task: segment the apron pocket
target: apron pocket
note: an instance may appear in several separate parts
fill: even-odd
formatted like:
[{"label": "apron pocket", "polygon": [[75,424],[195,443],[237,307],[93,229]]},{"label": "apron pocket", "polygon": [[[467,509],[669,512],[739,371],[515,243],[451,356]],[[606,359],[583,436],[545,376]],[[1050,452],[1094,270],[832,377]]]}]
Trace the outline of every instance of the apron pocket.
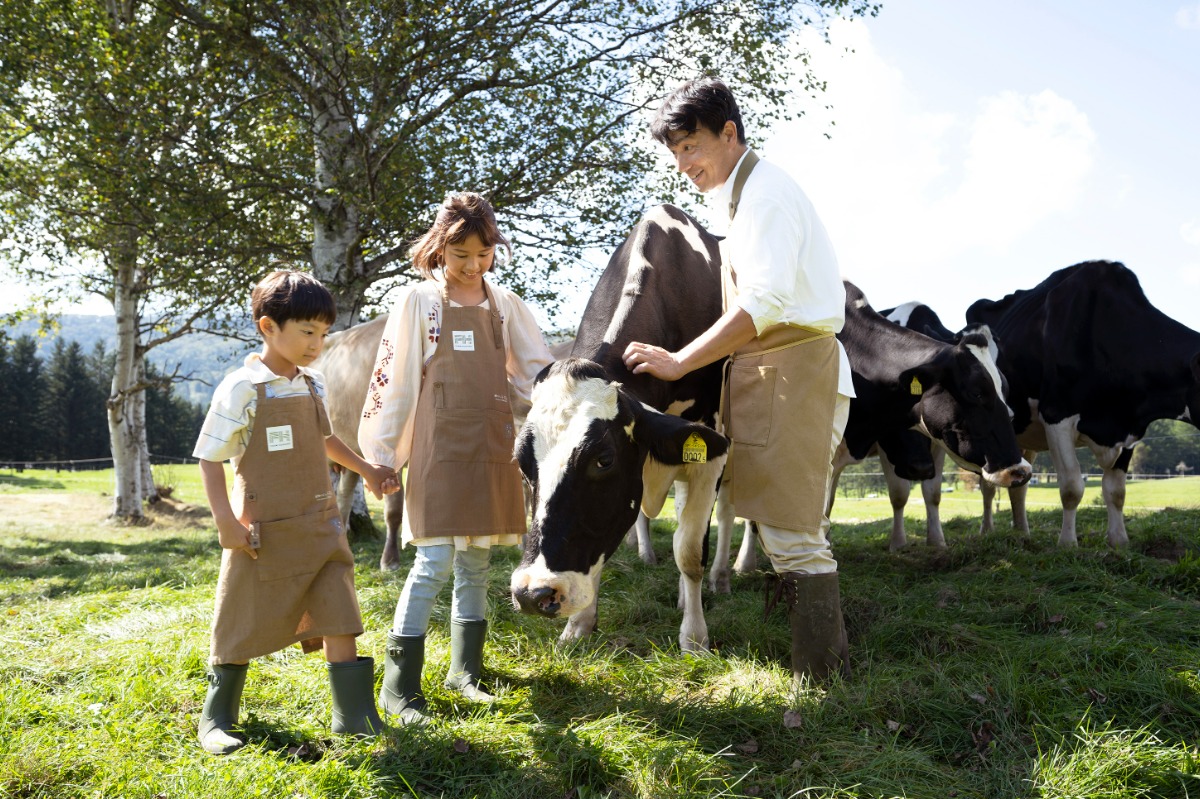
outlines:
[{"label": "apron pocket", "polygon": [[743,445],[765,447],[770,435],[776,390],[777,366],[741,365],[734,362],[730,370],[730,432],[732,441]]},{"label": "apron pocket", "polygon": [[436,411],[435,436],[437,443],[437,458],[438,462],[512,463],[515,432],[513,418],[510,412],[481,409],[440,409]]},{"label": "apron pocket", "polygon": [[347,560],[348,549],[337,508],[260,524],[260,546],[257,560],[252,561],[260,582],[293,578],[316,573],[328,562],[346,560],[352,563],[352,556]]}]

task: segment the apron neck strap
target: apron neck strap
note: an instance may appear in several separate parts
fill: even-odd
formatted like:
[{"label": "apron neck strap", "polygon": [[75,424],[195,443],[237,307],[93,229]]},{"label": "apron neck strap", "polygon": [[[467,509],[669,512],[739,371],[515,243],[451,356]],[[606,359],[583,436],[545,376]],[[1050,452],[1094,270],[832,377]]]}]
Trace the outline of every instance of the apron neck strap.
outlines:
[{"label": "apron neck strap", "polygon": [[729,205],[729,217],[731,221],[734,219],[744,186],[750,174],[759,160],[754,150],[747,150],[737,171],[734,182]]},{"label": "apron neck strap", "polygon": [[[499,349],[503,347],[502,330],[502,321],[494,295],[488,281],[485,277],[482,281],[485,294],[495,347]],[[448,293],[448,285],[443,281],[441,291],[444,310],[448,309],[451,303]]]}]

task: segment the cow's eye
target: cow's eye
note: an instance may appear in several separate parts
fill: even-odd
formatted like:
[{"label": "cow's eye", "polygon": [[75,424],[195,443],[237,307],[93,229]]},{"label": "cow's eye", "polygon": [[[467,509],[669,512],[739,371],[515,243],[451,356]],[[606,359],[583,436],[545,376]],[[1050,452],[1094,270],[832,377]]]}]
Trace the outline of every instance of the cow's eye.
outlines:
[{"label": "cow's eye", "polygon": [[615,462],[615,455],[611,450],[598,453],[592,460],[588,472],[593,477],[598,477],[605,476],[607,472],[611,470]]},{"label": "cow's eye", "polygon": [[612,453],[603,453],[596,458],[596,466],[600,469],[605,470],[609,468],[613,465],[614,459]]}]

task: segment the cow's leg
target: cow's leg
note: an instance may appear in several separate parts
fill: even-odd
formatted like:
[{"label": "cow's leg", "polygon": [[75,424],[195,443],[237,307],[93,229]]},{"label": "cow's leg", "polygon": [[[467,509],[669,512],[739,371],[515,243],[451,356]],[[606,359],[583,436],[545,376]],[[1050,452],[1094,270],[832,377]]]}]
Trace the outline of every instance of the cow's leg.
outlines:
[{"label": "cow's leg", "polygon": [[[1028,483],[1018,486],[1010,486],[1008,492],[1012,513],[1012,529],[1029,537],[1030,531],[1026,506]],[[1032,464],[1037,452],[1031,450],[1025,450],[1024,455],[1025,459]]]},{"label": "cow's leg", "polygon": [[650,523],[648,517],[639,510],[638,517],[635,523],[626,534],[625,543],[637,549],[640,560],[647,565],[657,565],[657,559],[653,549],[650,533]]},{"label": "cow's leg", "polygon": [[892,529],[889,541],[889,550],[893,552],[903,548],[907,543],[904,525],[904,510],[911,492],[912,485],[910,481],[903,478],[896,474],[895,468],[881,449],[879,453],[879,460],[886,484],[893,513]]},{"label": "cow's leg", "polygon": [[588,636],[596,630],[598,618],[598,602],[600,578],[603,569],[594,569],[592,576],[592,599],[590,605],[570,616],[558,640],[560,644],[567,643]]},{"label": "cow's leg", "polygon": [[1128,538],[1123,512],[1126,490],[1127,468],[1133,449],[1120,446],[1112,447],[1101,447],[1089,441],[1088,445],[1103,470],[1102,491],[1107,513],[1107,540],[1109,545],[1116,548],[1127,546]]},{"label": "cow's leg", "polygon": [[945,450],[940,447],[934,447],[932,453],[935,474],[933,478],[922,481],[922,493],[926,512],[927,546],[946,549],[946,544],[943,530],[940,520],[940,505],[942,486],[942,479],[945,457]]},{"label": "cow's leg", "polygon": [[675,560],[681,575],[680,594],[683,600],[683,617],[680,634],[680,647],[683,652],[702,652],[708,650],[708,634],[701,599],[701,585],[704,574],[702,553],[703,539],[707,534],[712,511],[716,496],[717,482],[725,462],[725,455],[703,464],[691,464],[686,467],[688,482],[687,501],[678,519],[678,526],[673,540]]},{"label": "cow's leg", "polygon": [[349,530],[349,521],[354,500],[355,490],[361,479],[357,473],[351,470],[336,466],[331,468],[331,474],[335,487],[335,494],[343,530]]},{"label": "cow's leg", "polygon": [[386,571],[396,571],[399,567],[398,544],[404,511],[404,490],[402,486],[398,491],[384,496],[384,504],[386,535],[384,546],[380,561],[380,569]]},{"label": "cow's leg", "polygon": [[979,488],[982,499],[983,506],[980,527],[980,531],[981,535],[991,534],[994,530],[994,520],[993,505],[997,490],[995,485],[981,478],[979,484]]},{"label": "cow's leg", "polygon": [[756,522],[746,519],[744,523],[744,532],[737,559],[735,563],[735,570],[741,574],[750,574],[758,569],[758,528]]},{"label": "cow's leg", "polygon": [[716,594],[731,594],[730,553],[735,514],[733,506],[728,497],[729,492],[728,483],[721,483],[718,487],[716,495],[715,508],[717,527],[717,546],[710,569],[709,578],[710,590]]},{"label": "cow's leg", "polygon": [[1059,546],[1072,547],[1077,546],[1076,521],[1077,508],[1082,499],[1084,491],[1084,482],[1075,449],[1078,417],[1071,417],[1054,424],[1044,424],[1047,443],[1058,476],[1060,499],[1063,506],[1063,518],[1059,541]]}]

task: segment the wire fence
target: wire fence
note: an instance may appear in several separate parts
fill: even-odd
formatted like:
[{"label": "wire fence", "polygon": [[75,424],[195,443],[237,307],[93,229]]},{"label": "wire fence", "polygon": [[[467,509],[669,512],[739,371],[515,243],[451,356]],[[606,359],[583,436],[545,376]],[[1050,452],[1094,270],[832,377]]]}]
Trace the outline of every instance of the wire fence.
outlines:
[{"label": "wire fence", "polygon": [[[99,458],[54,460],[0,460],[0,471],[4,471],[20,473],[26,470],[40,470],[61,472],[94,471],[113,468],[114,460],[110,457]],[[194,464],[199,462],[197,458],[159,455],[151,454],[149,457],[151,465]]]}]

